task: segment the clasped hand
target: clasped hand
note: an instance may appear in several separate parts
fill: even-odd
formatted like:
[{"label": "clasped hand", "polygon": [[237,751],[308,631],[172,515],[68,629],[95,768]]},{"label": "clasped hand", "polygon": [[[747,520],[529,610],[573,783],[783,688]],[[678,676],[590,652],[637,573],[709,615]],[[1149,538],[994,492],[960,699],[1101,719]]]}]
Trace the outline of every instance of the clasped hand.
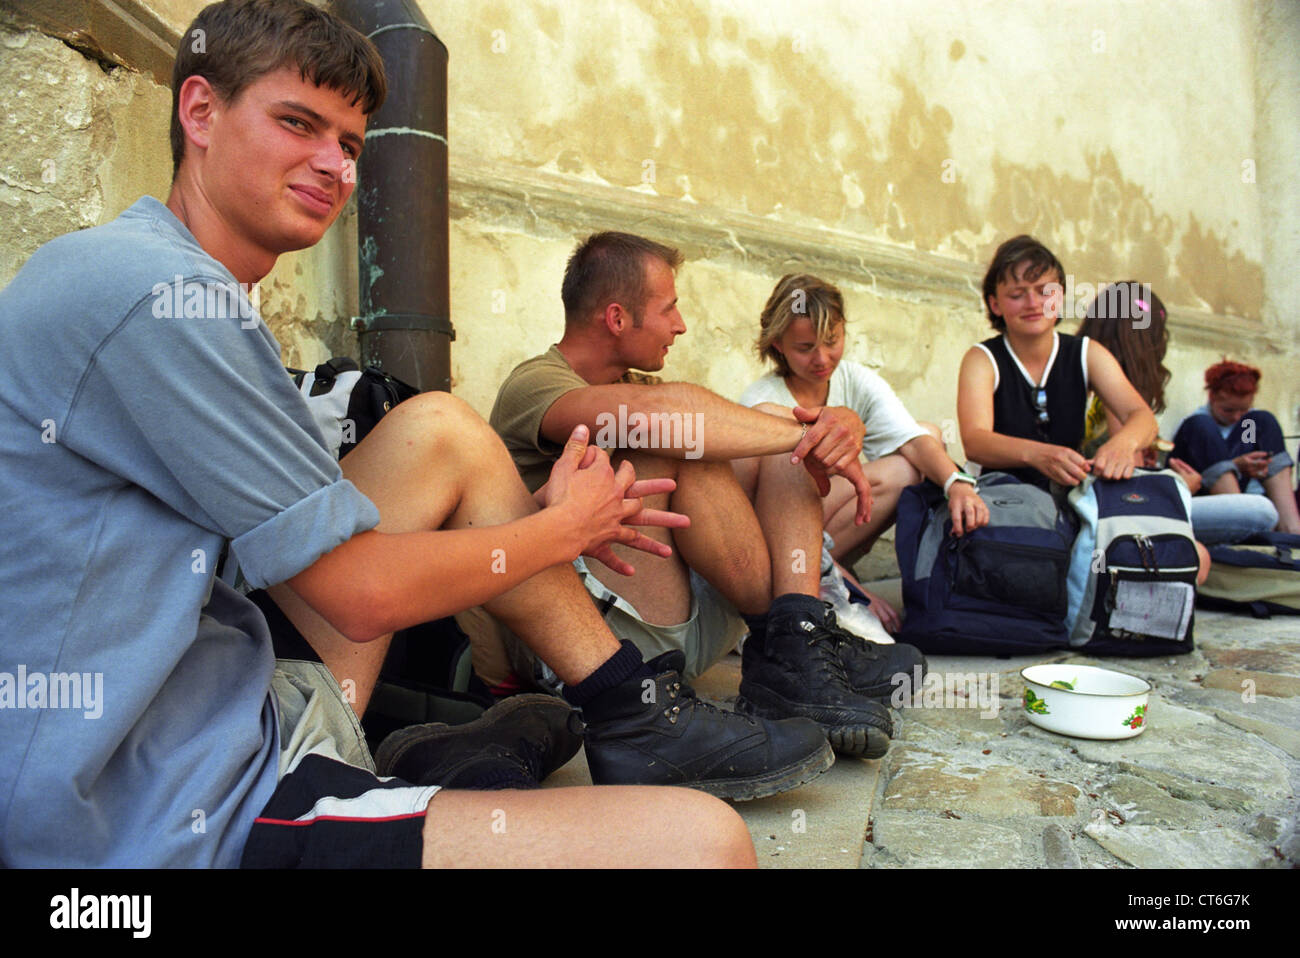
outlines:
[{"label": "clasped hand", "polygon": [[689,517],[674,512],[644,508],[642,498],[674,491],[677,483],[669,478],[636,481],[634,467],[625,459],[615,471],[605,450],[589,443],[589,428],[581,424],[575,427],[547,482],[535,494],[535,499],[544,508],[554,507],[569,510],[582,540],[581,554],[594,558],[622,575],[633,575],[634,567],[614,554],[611,546],[614,542],[664,558],[672,554],[671,547],[637,532],[636,526],[657,526],[667,528],[687,528],[690,524]]}]

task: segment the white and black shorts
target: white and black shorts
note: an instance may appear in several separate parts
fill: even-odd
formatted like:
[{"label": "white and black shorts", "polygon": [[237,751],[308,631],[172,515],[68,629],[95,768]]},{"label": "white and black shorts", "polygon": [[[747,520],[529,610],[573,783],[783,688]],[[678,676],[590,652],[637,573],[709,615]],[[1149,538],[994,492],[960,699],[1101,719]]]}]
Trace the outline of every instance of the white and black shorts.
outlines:
[{"label": "white and black shorts", "polygon": [[360,723],[335,678],[289,621],[267,598],[259,603],[268,619],[278,655],[272,682],[280,733],[279,783],[256,821],[243,851],[241,868],[417,868],[421,865],[425,811],[438,786],[415,786],[397,778],[378,778]]}]

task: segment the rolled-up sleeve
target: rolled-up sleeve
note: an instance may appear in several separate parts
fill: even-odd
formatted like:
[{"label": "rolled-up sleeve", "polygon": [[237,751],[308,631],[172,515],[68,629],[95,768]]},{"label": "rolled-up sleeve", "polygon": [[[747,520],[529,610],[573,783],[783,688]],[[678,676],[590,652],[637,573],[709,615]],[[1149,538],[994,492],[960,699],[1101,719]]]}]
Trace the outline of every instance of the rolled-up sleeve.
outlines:
[{"label": "rolled-up sleeve", "polygon": [[372,528],[378,524],[379,516],[376,506],[345,479],[320,489],[259,525],[234,539],[231,545],[245,579],[258,589],[286,580],[314,563],[318,558],[349,539],[358,532]]},{"label": "rolled-up sleeve", "polygon": [[[261,321],[245,317],[157,318],[147,297],[100,342],[59,427],[60,442],[130,483],[138,485],[196,524],[229,539],[248,581],[259,587],[289,578],[347,539],[379,523],[378,509],[343,477],[336,461],[328,454],[305,404],[280,363],[279,346]],[[219,279],[190,279],[194,283],[225,283]]]}]

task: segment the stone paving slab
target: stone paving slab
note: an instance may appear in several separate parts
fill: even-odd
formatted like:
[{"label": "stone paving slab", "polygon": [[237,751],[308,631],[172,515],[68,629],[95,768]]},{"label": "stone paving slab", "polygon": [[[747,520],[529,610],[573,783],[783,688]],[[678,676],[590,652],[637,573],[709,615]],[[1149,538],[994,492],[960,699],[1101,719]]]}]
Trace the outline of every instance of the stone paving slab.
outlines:
[{"label": "stone paving slab", "polygon": [[[1197,649],[1188,655],[1153,659],[1090,659],[1066,651],[1031,657],[933,656],[932,673],[977,677],[980,684],[962,695],[965,679],[953,683],[954,694],[901,710],[891,752],[878,762],[839,759],[830,771],[793,793],[735,806],[751,830],[761,867],[967,868],[1300,867],[1297,798],[1300,775],[1300,616],[1266,620],[1198,610],[1195,625]],[[1135,739],[1093,742],[1050,733],[1031,724],[1022,710],[1020,668],[1046,660],[1095,664],[1140,676],[1153,684],[1148,728]],[[703,698],[725,706],[733,701],[739,686],[739,657],[730,655],[695,683]],[[547,784],[589,784],[582,753]],[[870,587],[896,603],[898,582],[875,582]]]},{"label": "stone paving slab", "polygon": [[[867,822],[878,787],[879,761],[837,757],[835,764],[810,784],[787,793],[765,799],[736,804],[753,837],[760,867],[859,867]],[[741,678],[740,655],[730,654],[694,682],[695,688],[703,699],[725,707],[733,707]]]}]

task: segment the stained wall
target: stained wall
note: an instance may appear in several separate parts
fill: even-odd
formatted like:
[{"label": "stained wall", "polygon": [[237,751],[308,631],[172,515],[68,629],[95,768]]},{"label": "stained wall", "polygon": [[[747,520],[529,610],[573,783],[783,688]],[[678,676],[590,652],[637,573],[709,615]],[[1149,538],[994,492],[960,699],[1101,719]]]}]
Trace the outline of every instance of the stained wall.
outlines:
[{"label": "stained wall", "polygon": [[[1080,311],[1089,288],[1128,277],[1150,281],[1173,311],[1172,383],[1165,432],[1200,401],[1199,371],[1225,353],[1265,369],[1260,400],[1277,411],[1289,435],[1300,435],[1298,353],[1300,205],[1294,174],[1300,111],[1300,6],[1228,0],[1022,2],[913,0],[907,4],[818,0],[775,6],[760,0],[436,3],[421,0],[421,8],[450,51],[451,276],[454,389],[484,414],[509,368],[558,339],[563,321],[558,292],[565,259],[578,239],[597,229],[625,229],[679,245],[688,256],[678,282],[689,332],[675,347],[665,372],[735,396],[761,369],[751,349],[759,311],[777,277],[794,269],[817,272],[844,288],[851,325],[848,355],[879,369],[917,416],[953,426],[956,370],[963,350],[988,333],[976,288],[996,243],[1017,232],[1032,232],[1059,253]],[[144,192],[165,197],[170,171],[165,144],[170,91],[145,75],[104,66],[51,37],[0,23],[0,205],[7,227],[0,239],[0,282],[7,281],[36,246],[60,232],[105,222]],[[346,320],[356,312],[355,215],[351,207],[319,248],[284,257],[263,286],[264,311],[295,365],[354,347]],[[141,0],[177,36],[202,4],[196,0]]]}]

